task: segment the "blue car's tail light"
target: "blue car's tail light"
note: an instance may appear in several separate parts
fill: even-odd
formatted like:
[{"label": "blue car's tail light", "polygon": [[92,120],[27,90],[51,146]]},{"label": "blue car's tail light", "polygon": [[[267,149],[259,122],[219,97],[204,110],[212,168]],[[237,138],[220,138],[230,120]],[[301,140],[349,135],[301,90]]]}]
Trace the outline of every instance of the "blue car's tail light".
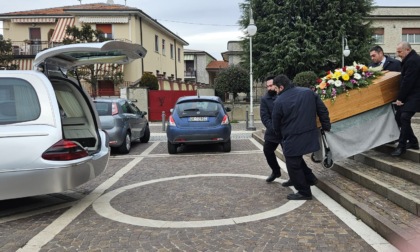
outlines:
[{"label": "blue car's tail light", "polygon": [[169,126],[176,126],[176,124],[174,120],[172,115],[170,116],[169,117],[169,121],[168,119],[169,123]]},{"label": "blue car's tail light", "polygon": [[221,123],[221,125],[224,125],[229,124],[229,119],[227,115],[224,115],[223,119]]},{"label": "blue car's tail light", "polygon": [[46,159],[47,160],[62,161],[66,161],[73,160],[86,157],[88,156],[88,152],[78,143],[73,141],[62,139],[56,143],[48,149],[42,154],[42,158]]}]

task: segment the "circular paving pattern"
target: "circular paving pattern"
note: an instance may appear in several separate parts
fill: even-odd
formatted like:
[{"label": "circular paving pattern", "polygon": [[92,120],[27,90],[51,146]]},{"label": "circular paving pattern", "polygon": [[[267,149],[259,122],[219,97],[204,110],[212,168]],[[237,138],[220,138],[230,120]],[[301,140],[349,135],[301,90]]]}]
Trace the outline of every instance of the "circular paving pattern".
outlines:
[{"label": "circular paving pattern", "polygon": [[[134,216],[122,212],[116,209],[111,205],[111,201],[116,197],[129,190],[144,186],[167,181],[191,178],[212,177],[232,177],[251,178],[265,180],[265,176],[242,174],[228,174],[223,173],[219,174],[203,174],[179,176],[164,178],[142,182],[122,187],[107,193],[98,198],[93,204],[93,209],[100,215],[104,217],[115,221],[133,225],[158,228],[181,228],[204,227],[209,227],[231,225],[266,219],[281,215],[290,211],[302,205],[306,201],[288,201],[284,204],[276,208],[259,213],[243,216],[227,218],[208,220],[176,221],[158,220]],[[285,181],[277,178],[276,182],[279,183]]]}]

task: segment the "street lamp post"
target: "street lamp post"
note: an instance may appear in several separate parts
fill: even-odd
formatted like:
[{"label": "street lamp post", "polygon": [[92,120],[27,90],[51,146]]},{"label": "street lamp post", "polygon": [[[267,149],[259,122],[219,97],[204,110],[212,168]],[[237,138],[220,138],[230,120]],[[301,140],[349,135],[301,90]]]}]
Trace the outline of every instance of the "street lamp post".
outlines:
[{"label": "street lamp post", "polygon": [[252,37],[256,34],[257,30],[257,28],[254,22],[252,14],[252,10],[250,7],[250,19],[249,24],[247,28],[247,33],[249,37],[250,47],[250,109],[248,130],[256,130],[256,128],[254,125],[253,103],[253,79],[252,60]]},{"label": "street lamp post", "polygon": [[344,35],[342,37],[342,66],[343,68],[345,64],[344,63],[344,57],[346,57],[350,55],[350,51],[347,43],[347,37],[346,39]]}]

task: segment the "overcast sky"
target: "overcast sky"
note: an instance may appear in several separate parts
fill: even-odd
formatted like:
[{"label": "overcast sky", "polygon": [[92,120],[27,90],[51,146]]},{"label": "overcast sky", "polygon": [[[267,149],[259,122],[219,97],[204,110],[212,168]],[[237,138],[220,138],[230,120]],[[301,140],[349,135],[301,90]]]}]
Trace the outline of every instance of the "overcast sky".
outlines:
[{"label": "overcast sky", "polygon": [[[239,4],[244,0],[125,0],[113,0],[115,4],[121,4],[140,9],[189,43],[188,49],[202,50],[207,52],[218,60],[222,60],[221,53],[227,50],[227,42],[233,40],[239,40],[243,34],[240,30],[238,24],[241,15]],[[65,6],[81,4],[79,0],[9,0],[11,1],[2,0],[0,11],[2,13]],[[406,0],[402,1],[388,0],[375,0],[376,5],[381,6],[420,6],[420,0]],[[107,2],[107,0],[81,0],[82,4],[103,2]],[[2,25],[0,21],[0,33],[3,33]]]}]

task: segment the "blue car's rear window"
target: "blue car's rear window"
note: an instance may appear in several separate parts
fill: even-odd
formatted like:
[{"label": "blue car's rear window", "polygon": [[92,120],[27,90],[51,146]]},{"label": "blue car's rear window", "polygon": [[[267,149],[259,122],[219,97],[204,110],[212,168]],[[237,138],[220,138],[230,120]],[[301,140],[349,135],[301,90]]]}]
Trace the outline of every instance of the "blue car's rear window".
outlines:
[{"label": "blue car's rear window", "polygon": [[217,102],[209,101],[201,101],[197,100],[199,101],[190,101],[179,103],[176,105],[176,109],[180,117],[199,116],[217,116],[218,112],[222,110],[223,110],[221,104]]}]

